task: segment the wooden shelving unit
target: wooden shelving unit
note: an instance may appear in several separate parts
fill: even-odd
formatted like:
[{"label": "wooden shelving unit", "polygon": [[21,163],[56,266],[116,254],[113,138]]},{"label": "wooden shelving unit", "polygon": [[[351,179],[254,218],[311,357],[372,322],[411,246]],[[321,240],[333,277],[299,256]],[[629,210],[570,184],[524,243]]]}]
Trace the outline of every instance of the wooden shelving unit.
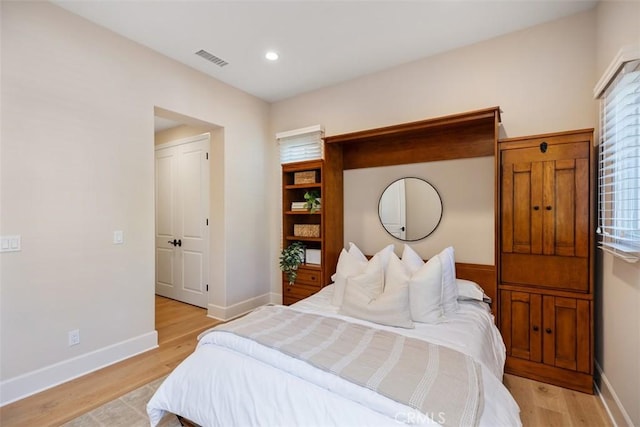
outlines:
[{"label": "wooden shelving unit", "polygon": [[[336,204],[342,205],[342,174],[335,174],[323,159],[292,163],[282,165],[282,200],[283,248],[296,241],[300,241],[309,249],[319,250],[321,254],[321,264],[304,264],[299,267],[297,280],[293,285],[289,285],[287,277],[283,273],[283,304],[288,305],[307,297],[317,292],[324,286],[330,283],[330,277],[334,273],[338,255],[342,245],[342,217],[338,215],[336,210],[325,208]],[[305,201],[304,195],[308,191],[316,191],[320,194],[321,202],[320,209],[314,212],[292,210],[292,203]],[[314,225],[319,227],[319,236],[308,236],[296,235],[294,231],[295,225]],[[295,174],[302,172],[315,172],[315,182],[305,183],[296,183]],[[341,162],[337,161],[336,165],[341,167]]]}]

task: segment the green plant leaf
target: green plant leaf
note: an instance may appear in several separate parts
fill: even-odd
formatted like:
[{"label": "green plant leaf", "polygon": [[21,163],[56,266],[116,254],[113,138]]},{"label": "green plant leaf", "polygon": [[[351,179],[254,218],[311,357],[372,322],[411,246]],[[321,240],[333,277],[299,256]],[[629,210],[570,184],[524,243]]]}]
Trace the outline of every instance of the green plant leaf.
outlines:
[{"label": "green plant leaf", "polygon": [[305,246],[300,240],[292,243],[287,247],[282,250],[280,257],[280,269],[287,274],[290,284],[294,283],[297,276],[297,270],[300,264],[304,261],[305,250]]}]

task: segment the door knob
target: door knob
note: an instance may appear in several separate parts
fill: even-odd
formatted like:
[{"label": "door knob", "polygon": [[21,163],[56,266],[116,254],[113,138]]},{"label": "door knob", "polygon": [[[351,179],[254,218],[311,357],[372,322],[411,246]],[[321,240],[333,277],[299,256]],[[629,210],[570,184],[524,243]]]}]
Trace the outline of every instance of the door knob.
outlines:
[{"label": "door knob", "polygon": [[549,211],[552,210],[552,206],[550,205],[546,206],[545,209]]},{"label": "door knob", "polygon": [[540,329],[539,328],[538,326],[533,326],[532,330],[536,332]]},{"label": "door knob", "polygon": [[533,206],[533,209],[537,211],[538,210],[541,208],[538,206]]},{"label": "door knob", "polygon": [[176,246],[180,246],[180,248],[182,244],[181,239],[176,240],[175,238],[173,241],[169,241],[167,242],[171,244],[175,247]]},{"label": "door knob", "polygon": [[551,334],[552,332],[551,328],[546,328],[545,332],[548,334]]}]

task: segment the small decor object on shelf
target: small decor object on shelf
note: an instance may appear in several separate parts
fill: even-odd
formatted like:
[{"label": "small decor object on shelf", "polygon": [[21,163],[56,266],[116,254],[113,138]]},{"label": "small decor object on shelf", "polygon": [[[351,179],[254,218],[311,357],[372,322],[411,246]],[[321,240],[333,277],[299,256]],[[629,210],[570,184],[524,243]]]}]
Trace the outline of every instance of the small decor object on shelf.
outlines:
[{"label": "small decor object on shelf", "polygon": [[303,263],[305,254],[305,247],[301,242],[297,241],[290,244],[289,246],[282,250],[280,258],[280,268],[285,274],[286,272],[289,281],[289,285],[293,285],[296,279],[299,265]]},{"label": "small decor object on shelf", "polygon": [[315,190],[310,190],[305,193],[304,196],[305,201],[305,205],[307,209],[310,213],[314,213],[320,209],[321,203],[320,193]]},{"label": "small decor object on shelf", "polygon": [[294,175],[294,185],[309,184],[316,183],[316,171],[306,171],[302,172],[295,172]]},{"label": "small decor object on shelf", "polygon": [[320,237],[320,224],[294,224],[294,236],[299,237],[307,237],[316,238]]},{"label": "small decor object on shelf", "polygon": [[312,264],[321,265],[321,250],[317,249],[306,249],[305,254],[305,262],[308,266],[308,264]]},{"label": "small decor object on shelf", "polygon": [[306,202],[292,202],[291,205],[291,211],[302,212],[306,212],[308,211]]}]

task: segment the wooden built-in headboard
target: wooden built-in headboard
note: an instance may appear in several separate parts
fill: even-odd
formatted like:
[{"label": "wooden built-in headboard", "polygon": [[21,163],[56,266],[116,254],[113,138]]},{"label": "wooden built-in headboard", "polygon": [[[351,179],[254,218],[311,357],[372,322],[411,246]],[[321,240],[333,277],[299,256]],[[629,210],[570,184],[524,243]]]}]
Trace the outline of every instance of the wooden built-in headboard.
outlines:
[{"label": "wooden built-in headboard", "polygon": [[[499,133],[500,113],[499,106],[490,108],[415,122],[325,137],[325,163],[332,175],[333,190],[342,197],[343,191],[342,174],[344,170],[427,162],[442,160],[494,156]],[[482,286],[487,296],[496,301],[497,291],[496,271],[494,265],[456,263],[456,277],[474,281]],[[341,224],[336,224],[336,240],[328,245],[332,249],[328,253],[331,266],[335,272],[335,263],[344,240]],[[326,208],[333,210],[331,218],[343,218],[343,202],[338,202]],[[491,309],[495,312],[495,304]]]},{"label": "wooden built-in headboard", "polygon": [[493,302],[491,308],[494,315],[497,319],[496,305],[497,299],[497,290],[496,269],[494,265],[475,264],[463,263],[456,263],[456,274],[457,278],[469,280],[476,282],[482,287],[485,293]]}]

